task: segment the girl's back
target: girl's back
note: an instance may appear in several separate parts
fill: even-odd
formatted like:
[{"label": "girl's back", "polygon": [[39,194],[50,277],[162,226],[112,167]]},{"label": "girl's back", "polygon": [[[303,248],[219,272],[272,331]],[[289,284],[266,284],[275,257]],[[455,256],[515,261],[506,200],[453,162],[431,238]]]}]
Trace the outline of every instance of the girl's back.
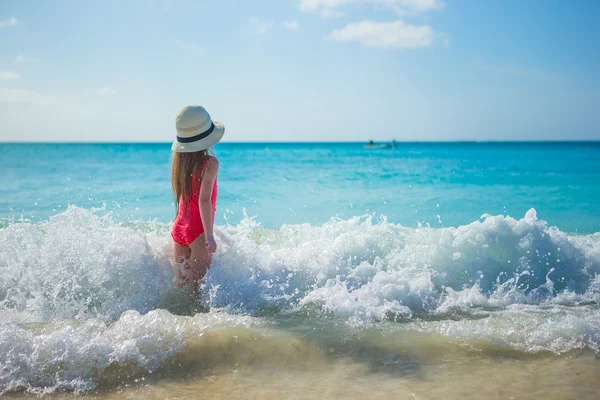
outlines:
[{"label": "girl's back", "polygon": [[[174,240],[181,245],[188,246],[198,237],[205,232],[200,213],[199,200],[199,196],[203,175],[208,163],[217,159],[213,156],[205,156],[200,165],[191,175],[191,192],[189,198],[185,199],[182,195],[179,200],[178,212],[173,225],[171,233]],[[218,192],[217,178],[215,179],[212,190],[211,198],[213,221],[216,210],[216,203]]]}]

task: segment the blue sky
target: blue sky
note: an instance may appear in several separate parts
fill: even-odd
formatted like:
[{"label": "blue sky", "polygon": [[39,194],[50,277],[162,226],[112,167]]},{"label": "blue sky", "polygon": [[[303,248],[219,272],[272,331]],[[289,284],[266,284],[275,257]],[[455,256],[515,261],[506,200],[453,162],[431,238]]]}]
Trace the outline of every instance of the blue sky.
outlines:
[{"label": "blue sky", "polygon": [[227,141],[363,141],[369,139],[423,141],[470,140],[537,140],[600,139],[600,1],[591,0],[568,1],[399,0],[279,0],[215,1],[150,0],[63,1],[3,0],[0,4],[0,141],[171,141],[174,135],[174,115],[186,104],[204,104],[215,120],[225,123]]}]

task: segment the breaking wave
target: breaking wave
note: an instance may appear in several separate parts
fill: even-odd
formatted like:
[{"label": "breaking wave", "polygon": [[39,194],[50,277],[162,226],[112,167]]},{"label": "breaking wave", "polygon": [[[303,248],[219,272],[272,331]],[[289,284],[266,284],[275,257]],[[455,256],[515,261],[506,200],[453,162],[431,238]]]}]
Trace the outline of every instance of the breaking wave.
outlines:
[{"label": "breaking wave", "polygon": [[480,220],[454,228],[408,228],[367,215],[346,220],[333,219],[322,225],[284,225],[278,230],[265,229],[251,217],[236,225],[217,227],[218,252],[203,284],[203,301],[211,313],[195,314],[172,283],[170,225],[154,222],[118,223],[82,208],[72,207],[42,223],[9,223],[0,233],[0,393],[24,389],[41,392],[59,389],[86,390],[100,386],[115,369],[133,378],[167,367],[193,339],[219,329],[268,323],[272,317],[297,315],[307,324],[325,320],[343,321],[346,327],[354,329],[399,322],[395,328],[468,339],[484,337],[508,348],[526,352],[549,351],[559,353],[587,347],[598,352],[600,341],[600,235],[569,235],[537,218],[536,211],[531,208],[522,219],[485,215]]}]

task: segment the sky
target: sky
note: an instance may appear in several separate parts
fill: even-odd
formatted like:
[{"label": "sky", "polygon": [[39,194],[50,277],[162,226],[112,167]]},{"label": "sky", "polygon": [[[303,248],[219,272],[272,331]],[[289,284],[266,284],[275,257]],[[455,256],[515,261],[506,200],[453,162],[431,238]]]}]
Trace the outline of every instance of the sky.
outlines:
[{"label": "sky", "polygon": [[400,141],[517,140],[600,140],[600,1],[526,0],[210,0],[138,0],[68,1],[0,0],[0,141],[17,142],[169,142],[175,138],[174,117],[181,106],[201,103],[226,129],[224,141],[337,141],[396,140]]}]

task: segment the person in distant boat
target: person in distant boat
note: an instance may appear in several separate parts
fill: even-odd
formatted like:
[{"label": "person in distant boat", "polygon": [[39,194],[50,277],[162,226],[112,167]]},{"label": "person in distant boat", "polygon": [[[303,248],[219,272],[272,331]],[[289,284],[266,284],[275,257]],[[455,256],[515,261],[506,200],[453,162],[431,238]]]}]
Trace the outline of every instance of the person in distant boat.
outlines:
[{"label": "person in distant boat", "polygon": [[373,140],[369,140],[368,145],[369,146],[373,146],[374,145],[374,141]]},{"label": "person in distant boat", "polygon": [[174,241],[174,262],[175,278],[178,287],[191,286],[194,295],[199,296],[199,281],[204,277],[212,262],[212,256],[218,248],[213,233],[214,214],[216,210],[218,161],[210,149],[222,139],[225,128],[220,122],[213,122],[208,112],[202,106],[192,105],[181,109],[176,116],[175,122],[177,134],[172,146],[173,155],[171,183],[177,209],[177,214],[171,230],[171,235]]}]

